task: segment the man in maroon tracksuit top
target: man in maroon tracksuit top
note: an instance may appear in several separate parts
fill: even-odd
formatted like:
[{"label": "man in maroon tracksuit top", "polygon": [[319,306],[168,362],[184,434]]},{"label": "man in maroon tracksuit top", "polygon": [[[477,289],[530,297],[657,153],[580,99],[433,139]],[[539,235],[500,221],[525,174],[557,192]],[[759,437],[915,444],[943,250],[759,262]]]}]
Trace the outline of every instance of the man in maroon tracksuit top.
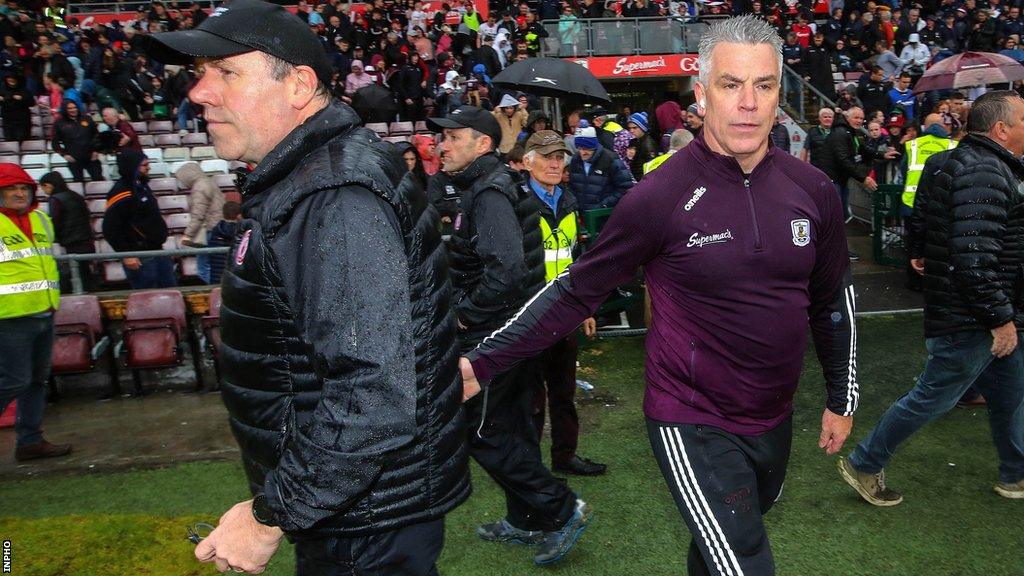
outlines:
[{"label": "man in maroon tracksuit top", "polygon": [[462,360],[466,396],[518,361],[535,355],[571,332],[598,307],[615,287],[628,281],[642,265],[652,300],[652,320],[647,337],[645,412],[651,445],[668,485],[692,535],[688,563],[689,575],[774,575],[774,562],[761,517],[780,495],[790,451],[793,396],[799,378],[809,321],[828,390],[819,445],[830,454],[838,452],[850,431],[859,393],[856,381],[854,299],[840,202],[829,179],[819,170],[768,144],[779,96],[781,40],[769,24],[746,15],[712,25],[701,39],[697,100],[705,116],[705,127],[695,140],[622,198],[593,248],[535,296],[509,324],[484,341]]}]

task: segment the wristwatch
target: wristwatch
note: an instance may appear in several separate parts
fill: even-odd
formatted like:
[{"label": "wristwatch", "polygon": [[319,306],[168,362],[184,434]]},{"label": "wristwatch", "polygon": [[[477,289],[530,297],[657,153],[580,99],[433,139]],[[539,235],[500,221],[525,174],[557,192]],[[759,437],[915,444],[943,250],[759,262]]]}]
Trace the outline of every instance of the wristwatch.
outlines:
[{"label": "wristwatch", "polygon": [[252,504],[252,512],[255,520],[261,524],[268,526],[277,526],[275,519],[275,515],[268,505],[266,497],[262,492],[254,497]]}]

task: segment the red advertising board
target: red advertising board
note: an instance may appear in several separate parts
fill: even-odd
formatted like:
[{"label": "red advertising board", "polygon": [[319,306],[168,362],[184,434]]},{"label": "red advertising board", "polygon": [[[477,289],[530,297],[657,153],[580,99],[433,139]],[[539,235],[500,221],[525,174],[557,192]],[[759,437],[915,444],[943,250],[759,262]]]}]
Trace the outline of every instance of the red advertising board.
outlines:
[{"label": "red advertising board", "polygon": [[568,59],[587,68],[599,79],[624,79],[658,77],[691,76],[697,75],[698,71],[697,54],[663,54],[661,55],[641,55],[581,58]]}]

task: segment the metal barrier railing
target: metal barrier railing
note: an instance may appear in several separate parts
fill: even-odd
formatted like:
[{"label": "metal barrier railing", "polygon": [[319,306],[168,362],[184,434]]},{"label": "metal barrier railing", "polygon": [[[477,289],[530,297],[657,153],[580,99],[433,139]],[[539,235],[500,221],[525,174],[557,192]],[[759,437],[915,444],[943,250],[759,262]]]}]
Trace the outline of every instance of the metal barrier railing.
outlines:
[{"label": "metal barrier railing", "polygon": [[[161,256],[175,257],[180,256],[194,256],[204,254],[225,254],[229,251],[229,247],[207,247],[203,248],[185,248],[166,250],[97,253],[85,254],[62,254],[53,256],[59,262],[79,262],[123,260],[127,258],[145,258]],[[85,290],[80,271],[78,266],[68,266],[73,294],[84,294]]]},{"label": "metal barrier railing", "polygon": [[699,41],[707,27],[707,23],[696,18],[678,17],[654,17],[650,18],[615,18],[547,20],[541,22],[549,36],[541,40],[541,55],[563,58],[620,55],[672,54],[677,53],[696,53]]},{"label": "metal barrier railing", "polygon": [[818,112],[823,107],[835,108],[837,104],[812,85],[800,74],[787,65],[783,64],[782,91],[780,102],[792,115],[795,121],[805,125],[816,120]]},{"label": "metal barrier railing", "polygon": [[[141,7],[148,11],[152,6],[152,0],[86,0],[84,1],[77,1],[69,4],[68,9],[69,16],[86,16],[90,14],[101,13],[134,14]],[[212,10],[215,4],[214,0],[196,0],[202,9]]]}]

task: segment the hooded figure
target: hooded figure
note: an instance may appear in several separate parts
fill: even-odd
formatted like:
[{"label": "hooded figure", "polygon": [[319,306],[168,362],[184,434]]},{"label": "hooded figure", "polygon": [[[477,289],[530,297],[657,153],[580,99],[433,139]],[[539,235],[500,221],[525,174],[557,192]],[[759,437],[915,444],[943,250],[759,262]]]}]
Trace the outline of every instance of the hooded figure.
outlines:
[{"label": "hooded figure", "polygon": [[673,132],[678,129],[685,128],[682,119],[682,110],[678,102],[672,100],[668,100],[657,107],[655,111],[655,115],[662,134],[661,142],[663,151],[667,151],[669,147],[668,142]]},{"label": "hooded figure", "polygon": [[34,100],[28,93],[22,84],[21,78],[16,75],[11,75],[6,78],[3,85],[0,89],[0,117],[3,121],[4,140],[16,142],[29,139],[31,130],[31,106],[35,104]]},{"label": "hooded figure", "polygon": [[[534,110],[529,113],[523,133],[519,137],[520,140],[524,140],[538,131],[547,129],[551,121],[549,116],[542,110]],[[546,123],[541,127],[535,126],[539,121],[543,121]]]},{"label": "hooded figure", "polygon": [[103,236],[115,251],[159,250],[168,237],[168,230],[160,212],[159,206],[148,185],[148,159],[141,151],[128,150],[116,156],[120,177],[114,184],[107,196],[106,210],[103,221]]},{"label": "hooded figure", "polygon": [[178,169],[175,175],[181,184],[190,189],[189,200],[190,221],[185,230],[182,240],[182,244],[196,246],[205,246],[207,242],[207,232],[213,228],[221,219],[225,200],[224,195],[212,179],[205,174],[197,162],[187,162]]}]

